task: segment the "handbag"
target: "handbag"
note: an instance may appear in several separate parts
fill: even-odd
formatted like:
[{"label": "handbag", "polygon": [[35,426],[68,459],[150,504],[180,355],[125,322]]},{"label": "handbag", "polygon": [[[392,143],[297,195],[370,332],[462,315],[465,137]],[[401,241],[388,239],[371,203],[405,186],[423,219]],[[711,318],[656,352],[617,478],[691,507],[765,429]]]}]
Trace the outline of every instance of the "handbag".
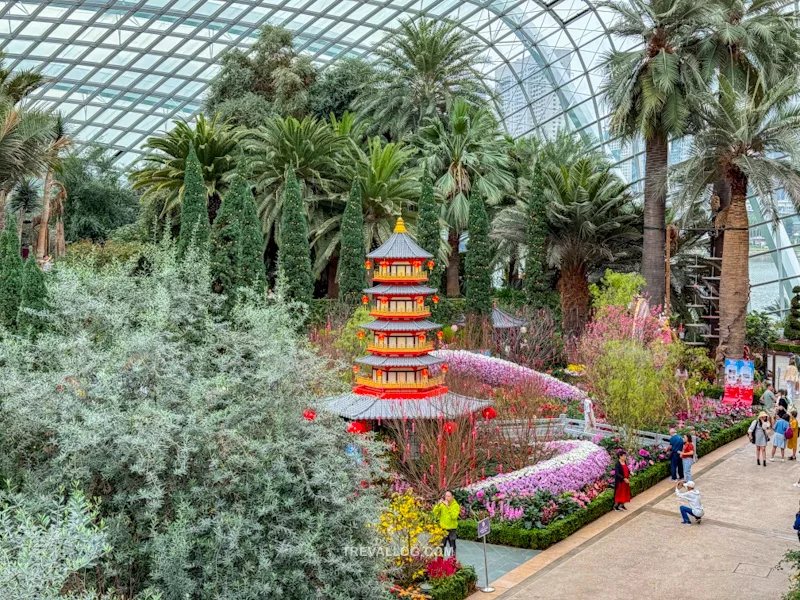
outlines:
[{"label": "handbag", "polygon": [[792,439],[794,437],[794,433],[793,430],[790,425],[790,428],[789,426],[784,434],[784,436],[788,441],[788,439]]}]

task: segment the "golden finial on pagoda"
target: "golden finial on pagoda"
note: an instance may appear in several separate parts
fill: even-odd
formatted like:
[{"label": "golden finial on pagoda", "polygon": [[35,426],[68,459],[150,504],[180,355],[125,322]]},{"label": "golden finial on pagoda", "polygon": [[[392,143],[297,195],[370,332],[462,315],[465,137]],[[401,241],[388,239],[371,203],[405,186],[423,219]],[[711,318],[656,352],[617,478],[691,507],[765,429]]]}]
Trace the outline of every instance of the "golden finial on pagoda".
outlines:
[{"label": "golden finial on pagoda", "polygon": [[402,217],[398,217],[398,219],[396,225],[394,229],[394,233],[406,233],[407,231],[404,224]]}]

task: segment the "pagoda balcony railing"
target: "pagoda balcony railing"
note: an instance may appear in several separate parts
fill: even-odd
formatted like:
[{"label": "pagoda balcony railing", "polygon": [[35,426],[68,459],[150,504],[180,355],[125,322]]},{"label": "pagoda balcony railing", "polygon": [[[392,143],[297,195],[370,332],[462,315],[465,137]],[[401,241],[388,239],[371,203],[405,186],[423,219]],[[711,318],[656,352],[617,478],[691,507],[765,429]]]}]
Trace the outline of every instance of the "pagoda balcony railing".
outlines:
[{"label": "pagoda balcony railing", "polygon": [[425,272],[419,271],[421,272],[410,274],[393,274],[376,272],[373,276],[373,281],[380,282],[405,281],[418,282],[428,282],[428,277]]},{"label": "pagoda balcony railing", "polygon": [[375,388],[390,389],[422,389],[436,386],[444,384],[444,376],[435,377],[431,377],[421,381],[400,383],[388,383],[374,380],[369,377],[359,377],[354,378],[356,384]]},{"label": "pagoda balcony railing", "polygon": [[385,344],[368,344],[367,351],[374,352],[400,354],[411,353],[425,352],[434,350],[434,343],[431,341],[424,343],[409,347],[391,347]]},{"label": "pagoda balcony railing", "polygon": [[370,315],[374,317],[407,317],[412,318],[426,317],[430,316],[430,309],[424,306],[410,311],[406,310],[401,310],[403,311],[389,309],[388,307],[384,308],[374,307],[370,310]]}]

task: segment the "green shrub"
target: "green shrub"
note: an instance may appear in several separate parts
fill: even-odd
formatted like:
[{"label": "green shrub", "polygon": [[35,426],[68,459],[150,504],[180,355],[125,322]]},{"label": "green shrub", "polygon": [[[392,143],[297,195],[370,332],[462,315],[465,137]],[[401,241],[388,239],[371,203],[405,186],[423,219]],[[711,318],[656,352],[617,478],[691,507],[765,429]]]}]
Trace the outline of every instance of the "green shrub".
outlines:
[{"label": "green shrub", "polygon": [[[587,506],[564,518],[551,522],[546,528],[528,530],[512,523],[502,522],[492,523],[492,530],[487,538],[488,542],[502,545],[543,550],[574,533],[584,526],[612,510],[613,506],[613,489],[607,489],[599,495]],[[669,476],[669,462],[659,462],[635,474],[631,479],[631,493],[634,497],[655,485]],[[703,440],[698,443],[697,456],[702,456],[744,435],[749,427],[751,418],[722,431],[708,440]],[[459,521],[458,537],[468,540],[477,540],[477,522],[473,520]]]},{"label": "green shrub", "polygon": [[781,341],[777,341],[770,344],[769,346],[771,350],[781,352],[787,352],[791,353],[800,354],[800,344],[794,344],[789,342]]},{"label": "green shrub", "polygon": [[108,267],[127,262],[136,257],[141,255],[146,246],[138,242],[126,242],[108,241],[101,245],[88,240],[68,244],[66,256],[58,261],[69,266],[85,265],[99,271]]},{"label": "green shrub", "polygon": [[477,578],[474,568],[470,566],[465,566],[452,576],[431,580],[432,589],[429,593],[433,600],[463,600],[473,592],[476,586]]}]

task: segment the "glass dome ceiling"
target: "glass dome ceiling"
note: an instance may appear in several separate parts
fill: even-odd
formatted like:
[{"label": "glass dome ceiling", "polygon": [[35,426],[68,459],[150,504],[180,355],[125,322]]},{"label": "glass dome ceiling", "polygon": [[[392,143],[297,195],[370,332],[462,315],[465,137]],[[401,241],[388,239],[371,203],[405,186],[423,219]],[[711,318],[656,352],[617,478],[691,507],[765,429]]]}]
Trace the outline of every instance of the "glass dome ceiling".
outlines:
[{"label": "glass dome ceiling", "polygon": [[[585,0],[413,0],[86,0],[38,2],[0,0],[0,47],[10,68],[37,70],[50,79],[33,97],[42,103],[58,108],[70,122],[75,138],[81,142],[101,144],[116,150],[121,164],[132,163],[146,137],[170,128],[172,119],[189,119],[200,110],[205,89],[218,70],[217,58],[227,47],[252,45],[262,24],[283,25],[294,32],[297,49],[324,65],[344,55],[368,57],[401,20],[421,15],[451,19],[485,45],[480,67],[497,94],[496,108],[506,130],[515,137],[527,134],[551,135],[561,129],[580,130],[591,135],[619,160],[623,149],[606,135],[606,114],[596,94],[601,81],[600,63],[604,52],[619,44],[605,30],[611,14]],[[629,179],[638,179],[638,169],[619,167]]]}]

